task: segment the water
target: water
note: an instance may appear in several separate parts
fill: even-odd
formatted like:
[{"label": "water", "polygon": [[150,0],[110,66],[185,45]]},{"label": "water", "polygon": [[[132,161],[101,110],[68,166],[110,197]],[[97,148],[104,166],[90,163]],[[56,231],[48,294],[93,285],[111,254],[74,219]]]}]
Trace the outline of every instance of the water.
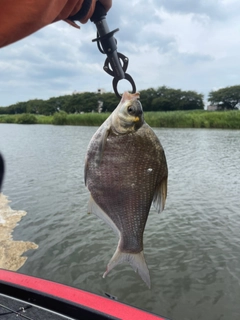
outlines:
[{"label": "water", "polygon": [[29,250],[26,254],[28,259],[19,272],[52,280],[80,288],[103,295],[107,292],[115,296],[121,301],[176,320],[240,320],[240,314],[240,144],[240,131],[193,129],[155,129],[165,150],[169,169],[169,184],[166,208],[160,216],[152,208],[147,224],[144,236],[145,254],[151,275],[152,289],[148,289],[138,275],[127,265],[118,266],[103,280],[102,275],[117,245],[117,239],[111,230],[95,216],[87,214],[88,193],[84,185],[83,178],[84,159],[87,145],[96,128],[92,127],[65,127],[57,126],[0,124],[0,148],[6,160],[7,171],[4,184],[3,193],[9,197],[12,209],[28,211],[12,234],[14,239],[34,242],[39,246],[37,250]]}]

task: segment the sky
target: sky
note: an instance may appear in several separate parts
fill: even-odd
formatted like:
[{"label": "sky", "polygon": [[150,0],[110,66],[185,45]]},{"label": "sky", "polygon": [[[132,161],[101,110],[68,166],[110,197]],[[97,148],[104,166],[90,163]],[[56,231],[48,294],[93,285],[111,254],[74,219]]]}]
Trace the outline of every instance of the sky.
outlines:
[{"label": "sky", "polygon": [[[118,52],[122,53],[129,58],[129,65],[127,71],[133,78],[136,84],[137,90],[160,87],[164,85],[173,89],[192,90],[203,94],[206,101],[210,91],[233,85],[240,85],[240,0],[125,0],[113,0],[113,5],[107,16],[107,20],[110,30],[121,29],[114,35],[117,40]],[[92,39],[96,37],[96,27],[91,21],[81,26],[80,30],[69,25],[65,22],[60,21],[44,28],[30,36],[6,47],[0,49],[0,106],[5,106],[32,99],[46,99],[76,92],[95,92],[100,88],[112,93],[112,77],[103,71],[103,67],[106,56],[100,53]],[[119,91],[132,90],[127,80],[122,80],[119,85]]]}]

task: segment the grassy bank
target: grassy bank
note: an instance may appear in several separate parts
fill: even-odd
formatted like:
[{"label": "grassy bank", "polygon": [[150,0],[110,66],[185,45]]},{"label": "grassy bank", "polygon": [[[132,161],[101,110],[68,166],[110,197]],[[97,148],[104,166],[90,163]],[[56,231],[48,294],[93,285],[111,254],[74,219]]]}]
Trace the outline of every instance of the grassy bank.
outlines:
[{"label": "grassy bank", "polygon": [[[185,128],[211,128],[234,129],[240,129],[240,111],[222,111],[224,112],[217,111],[213,112],[205,111],[177,111],[173,112],[145,112],[145,119],[148,124],[153,127]],[[57,113],[52,116],[45,116],[28,114],[16,115],[0,115],[0,123],[36,124],[72,125],[89,126],[100,126],[109,115],[109,113],[99,114],[95,113],[75,114]]]},{"label": "grassy bank", "polygon": [[151,126],[156,127],[185,128],[211,128],[234,129],[240,129],[240,111],[214,111],[176,111],[174,112],[148,112],[145,116],[146,122],[148,122]]}]

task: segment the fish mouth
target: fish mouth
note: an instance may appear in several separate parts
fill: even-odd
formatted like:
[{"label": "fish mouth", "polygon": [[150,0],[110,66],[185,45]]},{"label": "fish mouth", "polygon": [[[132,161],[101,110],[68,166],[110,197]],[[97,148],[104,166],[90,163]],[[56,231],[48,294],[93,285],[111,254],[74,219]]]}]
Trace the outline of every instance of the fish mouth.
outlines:
[{"label": "fish mouth", "polygon": [[135,117],[133,121],[136,122],[140,121],[140,119],[137,115],[137,117]]},{"label": "fish mouth", "polygon": [[128,134],[128,133],[137,131],[141,126],[143,122],[142,118],[137,116],[133,117],[132,115],[129,120],[121,119],[121,128],[123,128],[119,130],[119,128],[112,128],[113,132],[117,133],[118,134]]}]

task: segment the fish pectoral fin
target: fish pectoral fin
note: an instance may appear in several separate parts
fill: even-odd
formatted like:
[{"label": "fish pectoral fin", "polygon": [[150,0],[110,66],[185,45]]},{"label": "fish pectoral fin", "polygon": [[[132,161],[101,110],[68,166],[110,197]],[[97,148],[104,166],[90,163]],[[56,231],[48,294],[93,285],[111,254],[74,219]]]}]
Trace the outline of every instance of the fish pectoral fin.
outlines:
[{"label": "fish pectoral fin", "polygon": [[98,149],[96,155],[95,162],[96,160],[97,165],[100,165],[101,161],[102,160],[105,147],[108,136],[110,132],[110,125],[108,126],[106,126],[102,132],[98,142]]},{"label": "fish pectoral fin", "polygon": [[167,193],[167,177],[163,179],[158,187],[156,188],[155,193],[153,199],[153,204],[158,213],[161,213],[164,209],[166,201]]},{"label": "fish pectoral fin", "polygon": [[150,276],[148,268],[145,260],[143,250],[139,253],[128,253],[122,252],[117,248],[113,256],[109,262],[107,266],[107,271],[103,274],[103,278],[117,265],[125,262],[129,263],[134,270],[136,272],[137,272],[148,287],[150,289],[151,285]]}]

